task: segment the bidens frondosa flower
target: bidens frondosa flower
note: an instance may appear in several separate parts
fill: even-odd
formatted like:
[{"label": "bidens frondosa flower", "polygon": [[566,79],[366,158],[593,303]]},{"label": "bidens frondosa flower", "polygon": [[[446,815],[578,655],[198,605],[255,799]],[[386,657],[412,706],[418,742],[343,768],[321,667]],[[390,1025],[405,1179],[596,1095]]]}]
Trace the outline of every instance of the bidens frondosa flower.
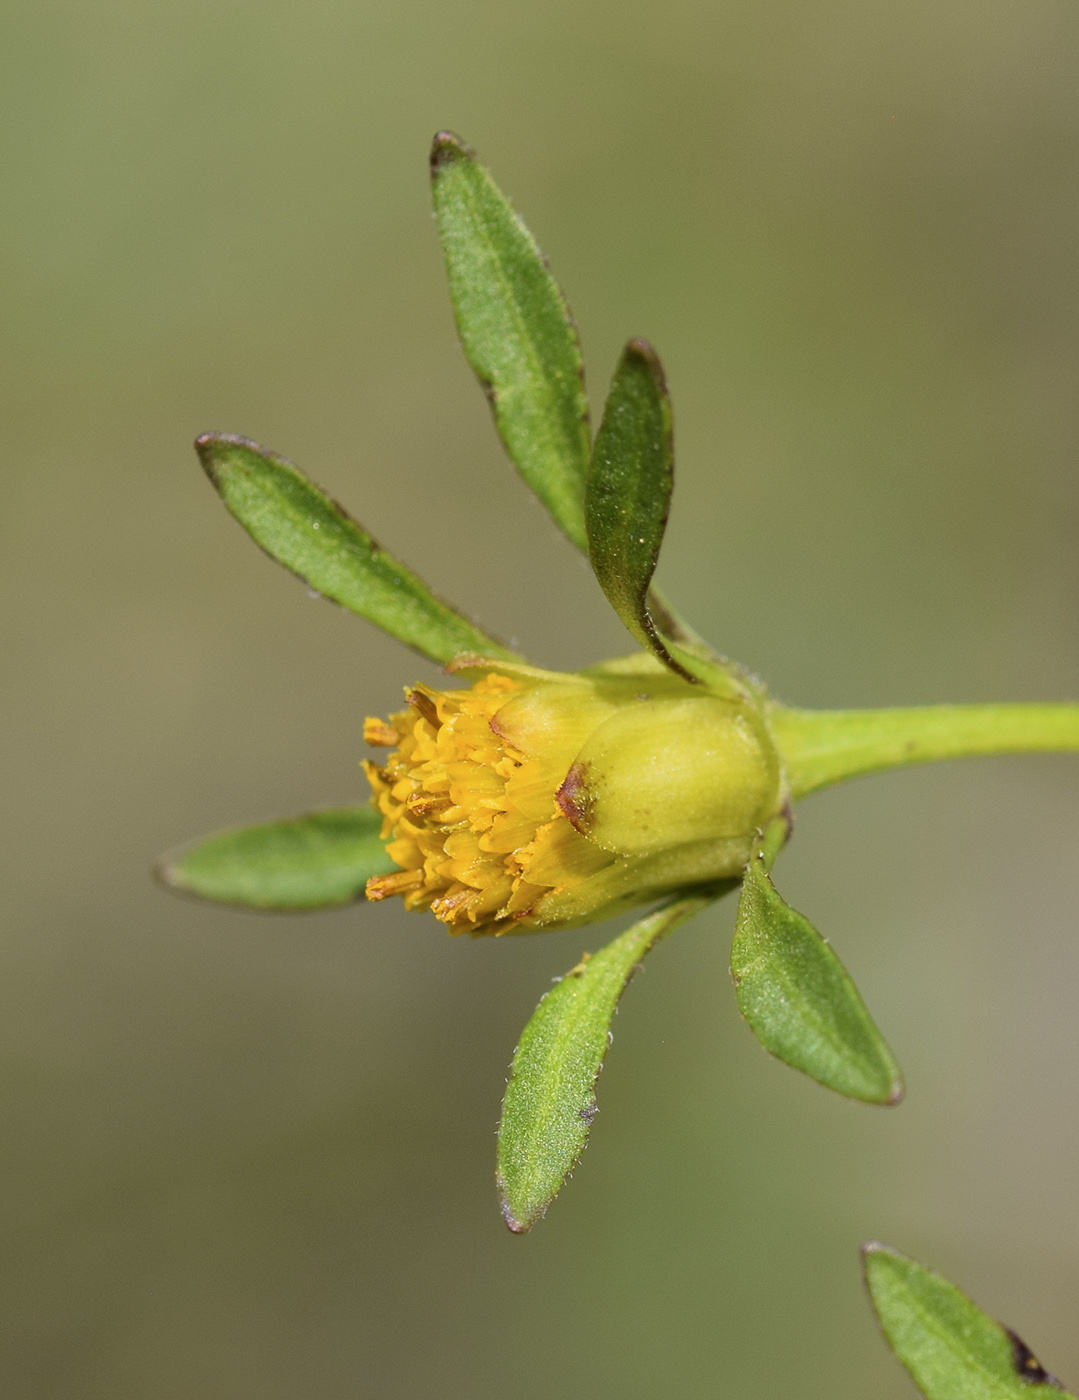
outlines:
[{"label": "bidens frondosa flower", "polygon": [[366,742],[393,748],[384,763],[366,762],[389,855],[401,870],[368,881],[369,900],[401,895],[409,909],[431,909],[452,933],[497,934],[587,923],[675,890],[710,885],[741,877],[755,834],[784,803],[778,758],[758,709],[747,696],[722,697],[673,675],[651,657],[638,655],[575,674],[552,673],[495,661],[455,663],[450,669],[476,678],[468,689],[442,691],[419,685],[406,691],[407,710],[365,723]]}]

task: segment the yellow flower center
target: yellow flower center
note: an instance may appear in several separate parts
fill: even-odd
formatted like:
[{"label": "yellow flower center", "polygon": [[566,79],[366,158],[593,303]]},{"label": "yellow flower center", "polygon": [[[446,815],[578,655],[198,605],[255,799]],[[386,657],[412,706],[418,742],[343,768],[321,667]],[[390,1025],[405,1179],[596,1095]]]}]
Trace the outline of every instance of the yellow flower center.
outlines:
[{"label": "yellow flower center", "polygon": [[467,690],[438,692],[421,685],[406,691],[409,708],[390,717],[365,721],[365,739],[370,745],[396,745],[383,766],[368,761],[363,765],[373,788],[373,803],[383,816],[382,840],[401,871],[369,880],[366,896],[374,901],[400,894],[409,909],[430,908],[452,933],[504,933],[528,918],[545,895],[565,888],[610,863],[613,859],[576,832],[555,804],[555,794],[566,774],[566,761],[523,751],[510,744],[492,723],[501,708],[523,688],[516,681],[492,672]]}]

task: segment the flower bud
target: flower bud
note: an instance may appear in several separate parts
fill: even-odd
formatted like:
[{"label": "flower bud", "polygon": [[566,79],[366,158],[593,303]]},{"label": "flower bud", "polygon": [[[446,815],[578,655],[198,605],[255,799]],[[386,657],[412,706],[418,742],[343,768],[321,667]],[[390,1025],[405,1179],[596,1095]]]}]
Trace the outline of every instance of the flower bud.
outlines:
[{"label": "flower bud", "polygon": [[409,709],[365,724],[367,742],[393,747],[384,764],[365,763],[383,821],[382,836],[400,871],[368,881],[369,899],[401,895],[409,909],[429,908],[456,934],[523,932],[591,922],[679,889],[713,883],[741,874],[756,832],[783,805],[779,763],[755,695],[746,689],[720,696],[673,675],[650,657],[638,655],[575,674],[552,673],[500,662],[454,664],[478,677],[467,690],[437,691],[421,685],[405,691]]}]

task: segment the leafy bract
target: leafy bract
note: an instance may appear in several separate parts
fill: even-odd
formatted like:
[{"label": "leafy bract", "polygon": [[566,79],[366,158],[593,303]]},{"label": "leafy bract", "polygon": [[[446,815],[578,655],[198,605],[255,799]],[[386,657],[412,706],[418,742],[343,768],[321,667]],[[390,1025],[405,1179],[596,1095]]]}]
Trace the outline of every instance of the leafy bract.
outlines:
[{"label": "leafy bract", "polygon": [[582,1153],[596,1109],[594,1086],[609,1044],[611,1016],[632,974],[650,949],[676,926],[705,906],[707,897],[689,897],[674,902],[636,923],[596,954],[585,958],[548,991],[524,1030],[513,1059],[498,1136],[497,1174],[504,1218],[511,1231],[523,1234],[539,1220]]},{"label": "leafy bract", "polygon": [[293,818],[217,833],[163,860],[156,869],[160,879],[174,889],[211,900],[266,910],[307,910],[343,905],[362,897],[367,879],[397,869],[380,839],[381,816],[369,805],[363,807],[320,811]]},{"label": "leafy bract", "polygon": [[207,433],[195,443],[203,467],[227,507],[260,547],[319,593],[370,621],[435,662],[446,662],[459,653],[480,651],[502,657],[514,655],[433,594],[411,571],[381,548],[368,532],[292,464],[243,437]]},{"label": "leafy bract", "polygon": [[696,678],[675,658],[661,638],[647,602],[666,524],[673,485],[673,429],[671,407],[661,364],[653,349],[643,339],[629,341],[616,369],[592,455],[587,481],[586,516],[589,556],[596,578],[616,613],[636,640],[689,680]]},{"label": "leafy bract", "polygon": [[869,1292],[887,1341],[928,1400],[1033,1400],[1039,1393],[1065,1400],[1073,1400],[1043,1368],[1020,1337],[992,1320],[950,1282],[884,1245],[873,1242],[862,1249]]},{"label": "leafy bract", "polygon": [[765,1048],[778,1058],[842,1095],[869,1102],[892,1105],[902,1100],[903,1086],[900,1070],[839,958],[806,918],[788,906],[774,888],[760,853],[746,867],[730,961],[741,1013]]},{"label": "leafy bract", "polygon": [[590,441],[581,354],[576,329],[561,292],[531,234],[471,150],[450,132],[436,135],[431,156],[433,197],[438,229],[446,261],[452,303],[465,355],[488,395],[499,434],[513,463],[568,538],[585,550],[584,492]]}]

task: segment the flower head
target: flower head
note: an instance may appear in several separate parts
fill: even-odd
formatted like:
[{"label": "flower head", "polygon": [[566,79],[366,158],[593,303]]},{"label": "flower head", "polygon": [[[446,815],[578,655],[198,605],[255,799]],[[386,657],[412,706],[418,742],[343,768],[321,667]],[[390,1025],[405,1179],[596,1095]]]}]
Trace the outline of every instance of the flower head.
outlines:
[{"label": "flower head", "polygon": [[472,662],[454,667],[480,673],[469,689],[440,692],[421,685],[407,690],[408,709],[364,725],[368,743],[393,747],[384,763],[366,762],[388,854],[401,869],[368,880],[368,899],[401,895],[409,909],[430,909],[453,933],[498,934],[591,921],[674,888],[718,881],[741,872],[754,833],[779,803],[779,767],[766,735],[745,706],[686,683],[648,656],[638,656],[571,676],[512,665],[488,671]]}]

